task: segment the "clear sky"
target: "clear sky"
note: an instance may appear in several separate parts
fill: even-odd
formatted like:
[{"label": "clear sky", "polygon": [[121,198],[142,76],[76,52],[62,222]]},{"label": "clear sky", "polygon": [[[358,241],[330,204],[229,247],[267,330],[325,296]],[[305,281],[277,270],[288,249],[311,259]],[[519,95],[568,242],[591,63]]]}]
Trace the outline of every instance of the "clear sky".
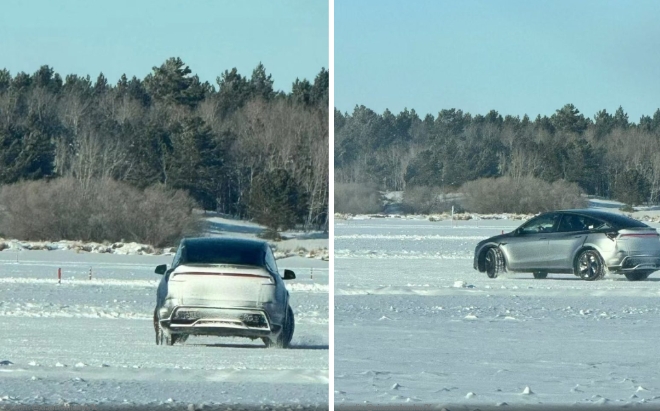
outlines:
[{"label": "clear sky", "polygon": [[641,115],[652,115],[660,106],[660,1],[652,0],[561,0],[541,1],[519,0],[413,0],[335,0],[335,105],[339,110],[351,112],[356,105],[364,105],[381,114],[387,107],[396,114],[405,108],[414,108],[422,118],[427,112],[435,115],[442,109],[456,108],[474,114],[485,114],[493,108],[503,115],[550,115],[567,103],[573,103],[585,116],[592,117],[600,108],[612,113],[621,105],[631,121],[638,122]]},{"label": "clear sky", "polygon": [[18,72],[34,73],[42,65],[49,65],[64,78],[66,74],[90,75],[94,80],[101,71],[113,85],[124,74],[143,78],[170,57],[180,57],[201,80],[215,84],[216,77],[235,66],[242,75],[249,76],[260,61],[273,76],[275,89],[289,91],[296,77],[313,80],[323,67],[328,68],[328,1],[286,0],[196,0],[192,1],[152,0],[56,0],[3,0],[0,15],[0,68],[6,68],[14,75]]}]

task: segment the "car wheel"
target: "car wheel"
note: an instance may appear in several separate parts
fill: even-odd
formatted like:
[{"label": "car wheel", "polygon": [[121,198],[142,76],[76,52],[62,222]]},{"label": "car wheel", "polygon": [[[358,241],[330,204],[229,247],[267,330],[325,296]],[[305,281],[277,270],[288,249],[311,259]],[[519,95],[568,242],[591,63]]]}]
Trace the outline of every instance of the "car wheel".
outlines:
[{"label": "car wheel", "polygon": [[484,262],[484,265],[486,273],[489,278],[496,278],[501,271],[503,267],[503,258],[498,248],[492,247],[487,250]]},{"label": "car wheel", "polygon": [[546,279],[548,275],[548,273],[546,272],[534,272],[533,275],[535,279]]},{"label": "car wheel", "polygon": [[156,334],[156,345],[173,345],[177,340],[178,335],[172,335],[168,338],[159,323],[157,317],[154,318],[154,323]]},{"label": "car wheel", "polygon": [[167,345],[171,346],[178,342],[178,340],[179,336],[177,335],[172,334],[168,337],[166,333],[161,329],[160,333],[161,335],[161,345]]},{"label": "car wheel", "polygon": [[158,345],[160,345],[160,328],[157,315],[157,311],[155,309],[154,314],[153,323],[155,331],[156,343]]},{"label": "car wheel", "polygon": [[624,273],[625,277],[630,281],[639,281],[647,279],[648,277],[651,273],[649,272],[645,272],[641,271],[643,272],[628,272]]},{"label": "car wheel", "polygon": [[575,273],[584,280],[589,281],[597,280],[603,277],[605,273],[605,269],[602,258],[596,250],[588,249],[580,252],[576,260],[575,267]]},{"label": "car wheel", "polygon": [[262,339],[266,346],[270,348],[287,348],[289,345],[292,339],[295,327],[295,322],[293,312],[290,306],[287,308],[287,312],[284,325],[282,330],[278,336],[275,340],[268,338],[264,338]]},{"label": "car wheel", "polygon": [[168,338],[166,334],[160,326],[157,332],[157,344],[160,345],[168,345],[170,346],[174,344],[176,337],[177,336],[172,335]]}]

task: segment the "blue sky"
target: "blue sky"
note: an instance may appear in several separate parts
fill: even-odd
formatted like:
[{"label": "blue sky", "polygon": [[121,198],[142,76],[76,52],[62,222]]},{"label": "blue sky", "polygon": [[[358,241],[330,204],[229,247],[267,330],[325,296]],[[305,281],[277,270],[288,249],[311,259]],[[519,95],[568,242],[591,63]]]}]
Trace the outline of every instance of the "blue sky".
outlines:
[{"label": "blue sky", "polygon": [[342,111],[351,112],[357,103],[381,113],[387,108],[396,113],[405,108],[413,108],[423,117],[426,113],[437,114],[441,109],[456,108],[474,114],[484,114],[493,108],[504,115],[550,115],[567,103],[573,103],[585,116],[592,117],[600,108],[612,113],[621,105],[628,114],[631,121],[638,122],[641,115],[652,115],[660,105],[660,1],[564,0],[540,1],[516,0],[481,1],[471,0],[452,1],[438,0],[335,0],[335,106]]},{"label": "blue sky", "polygon": [[274,88],[289,91],[296,77],[313,80],[322,68],[329,66],[328,33],[328,1],[284,0],[273,1],[265,0],[197,0],[193,1],[149,0],[78,1],[66,0],[33,0],[27,1],[3,0],[0,16],[0,68],[6,68],[14,75],[21,70],[32,74],[42,65],[50,65],[63,77],[67,74],[90,75],[94,80],[101,71],[114,84],[122,74],[143,78],[170,57],[180,57],[201,80],[215,84],[216,77],[226,70],[236,67],[241,74],[249,76],[260,61],[274,78]]}]

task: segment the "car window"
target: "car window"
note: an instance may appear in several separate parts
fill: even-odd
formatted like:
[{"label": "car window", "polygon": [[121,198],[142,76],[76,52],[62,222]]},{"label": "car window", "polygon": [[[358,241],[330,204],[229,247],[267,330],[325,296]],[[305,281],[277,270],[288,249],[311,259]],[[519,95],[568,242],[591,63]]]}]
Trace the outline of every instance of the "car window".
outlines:
[{"label": "car window", "polygon": [[610,225],[597,219],[580,215],[568,214],[564,214],[558,228],[558,232],[565,232],[582,231],[606,229],[610,228]]},{"label": "car window", "polygon": [[603,221],[592,218],[591,217],[581,216],[583,220],[585,228],[585,230],[593,230],[608,229],[612,227],[607,223]]},{"label": "car window", "polygon": [[558,227],[558,232],[569,232],[584,231],[588,229],[586,224],[584,220],[586,217],[570,214],[564,214]]},{"label": "car window", "polygon": [[609,225],[613,227],[618,229],[625,228],[647,227],[649,226],[639,221],[631,218],[624,215],[614,214],[609,212],[608,215],[602,217],[609,222]]},{"label": "car window", "polygon": [[520,227],[519,232],[523,234],[543,233],[554,232],[558,224],[557,224],[560,217],[560,214],[547,214],[536,217]]},{"label": "car window", "polygon": [[184,243],[182,241],[181,243],[177,249],[172,262],[172,268],[175,268],[180,264],[182,255],[182,251],[184,247]]}]

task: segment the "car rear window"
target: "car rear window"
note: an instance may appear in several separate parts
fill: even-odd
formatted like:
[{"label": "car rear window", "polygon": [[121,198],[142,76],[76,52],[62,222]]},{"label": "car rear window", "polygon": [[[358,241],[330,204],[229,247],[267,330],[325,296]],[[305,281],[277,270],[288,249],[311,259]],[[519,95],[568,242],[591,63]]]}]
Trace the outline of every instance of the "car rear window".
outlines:
[{"label": "car rear window", "polygon": [[649,226],[639,221],[623,215],[613,214],[609,214],[606,216],[601,217],[610,223],[614,227],[618,229],[625,228],[633,228],[637,227],[638,228],[647,227]]},{"label": "car rear window", "polygon": [[191,242],[185,245],[180,264],[221,264],[244,265],[263,266],[264,262],[264,253],[262,248],[258,246],[227,242],[203,242]]}]

